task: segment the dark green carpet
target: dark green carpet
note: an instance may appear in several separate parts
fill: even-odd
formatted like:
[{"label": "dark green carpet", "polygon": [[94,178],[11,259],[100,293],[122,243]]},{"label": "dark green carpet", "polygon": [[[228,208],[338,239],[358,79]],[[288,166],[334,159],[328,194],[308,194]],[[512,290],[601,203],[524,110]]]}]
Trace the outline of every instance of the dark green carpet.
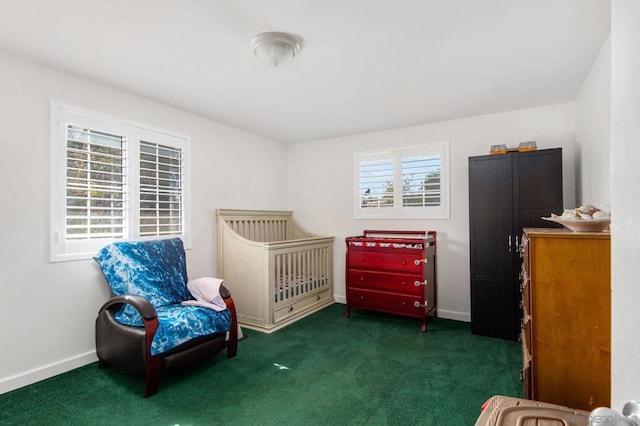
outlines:
[{"label": "dark green carpet", "polygon": [[0,396],[0,424],[121,425],[207,425],[212,424],[259,425],[473,425],[483,402],[492,394],[522,396],[523,386],[519,379],[521,348],[518,343],[471,335],[469,324],[440,319],[430,320],[427,334],[421,333],[418,320],[353,309],[351,319],[344,319],[344,305],[336,304],[270,335],[243,329],[248,338],[239,343],[238,356],[229,360],[224,353],[192,370],[166,374],[161,382],[159,393],[148,399],[142,397],[142,378],[121,375],[110,369],[100,370],[93,364]]}]

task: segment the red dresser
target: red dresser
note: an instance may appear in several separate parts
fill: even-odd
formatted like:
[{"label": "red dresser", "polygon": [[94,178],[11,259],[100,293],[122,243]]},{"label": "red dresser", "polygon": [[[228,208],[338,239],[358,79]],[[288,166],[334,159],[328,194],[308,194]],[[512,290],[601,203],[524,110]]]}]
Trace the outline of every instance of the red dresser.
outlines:
[{"label": "red dresser", "polygon": [[426,320],[428,315],[436,316],[436,231],[401,231],[365,230],[362,236],[346,237],[346,294],[347,298],[346,317],[349,318],[351,308],[361,308],[422,319],[422,331],[426,332]]}]

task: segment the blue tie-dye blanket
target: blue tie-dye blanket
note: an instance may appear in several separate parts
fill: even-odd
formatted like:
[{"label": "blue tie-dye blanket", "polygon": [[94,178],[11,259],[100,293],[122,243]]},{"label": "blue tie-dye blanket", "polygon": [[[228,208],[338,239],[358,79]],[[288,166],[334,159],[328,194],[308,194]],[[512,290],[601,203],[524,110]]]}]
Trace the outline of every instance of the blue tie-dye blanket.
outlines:
[{"label": "blue tie-dye blanket", "polygon": [[[194,338],[214,333],[227,332],[231,326],[231,315],[229,310],[218,312],[204,307],[180,305],[181,301],[193,299],[186,286],[187,276],[185,253],[182,241],[178,238],[171,239],[144,241],[122,241],[113,243],[103,248],[94,258],[99,265],[114,295],[133,294],[143,296],[155,307],[158,315],[159,326],[154,336],[151,347],[151,355],[160,354]],[[115,319],[121,324],[133,326],[143,326],[142,318],[132,306],[125,305],[116,312]]]}]

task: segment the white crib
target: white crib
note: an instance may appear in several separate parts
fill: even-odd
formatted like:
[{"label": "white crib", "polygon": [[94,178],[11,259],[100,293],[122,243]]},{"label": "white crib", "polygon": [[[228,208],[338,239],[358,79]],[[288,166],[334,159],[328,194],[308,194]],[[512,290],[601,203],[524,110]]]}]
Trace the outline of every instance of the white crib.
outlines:
[{"label": "white crib", "polygon": [[217,214],[217,272],[231,292],[235,302],[239,323],[245,327],[270,333],[333,303],[333,237],[318,237],[303,230],[293,219],[291,211],[259,211],[218,209]]}]

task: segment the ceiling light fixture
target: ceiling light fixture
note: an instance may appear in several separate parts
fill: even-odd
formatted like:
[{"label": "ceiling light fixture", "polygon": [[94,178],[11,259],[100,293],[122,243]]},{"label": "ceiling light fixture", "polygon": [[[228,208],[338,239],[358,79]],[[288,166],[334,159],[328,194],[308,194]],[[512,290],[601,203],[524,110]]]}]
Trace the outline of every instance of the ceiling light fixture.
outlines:
[{"label": "ceiling light fixture", "polygon": [[251,40],[250,45],[256,56],[262,61],[271,66],[277,66],[284,62],[294,58],[301,48],[301,44],[298,38],[289,34],[281,32],[266,32],[255,35]]}]

